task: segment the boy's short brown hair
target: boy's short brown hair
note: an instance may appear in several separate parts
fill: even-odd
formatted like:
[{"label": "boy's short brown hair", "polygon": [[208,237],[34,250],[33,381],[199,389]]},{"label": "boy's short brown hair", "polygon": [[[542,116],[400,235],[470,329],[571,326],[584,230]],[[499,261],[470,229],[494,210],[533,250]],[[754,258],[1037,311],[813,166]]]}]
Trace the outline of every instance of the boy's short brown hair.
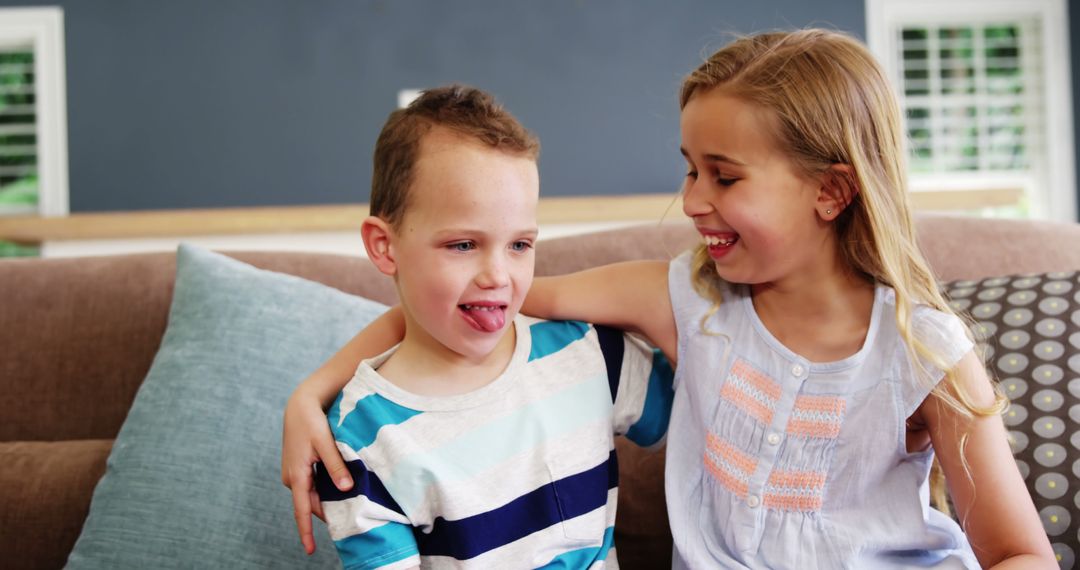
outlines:
[{"label": "boy's short brown hair", "polygon": [[456,84],[426,90],[405,108],[396,110],[389,115],[377,140],[374,156],[370,213],[382,219],[395,228],[399,225],[409,204],[410,187],[419,153],[421,138],[435,127],[443,127],[463,136],[476,140],[496,150],[526,156],[534,160],[538,159],[540,147],[538,139],[488,93],[476,88]]}]

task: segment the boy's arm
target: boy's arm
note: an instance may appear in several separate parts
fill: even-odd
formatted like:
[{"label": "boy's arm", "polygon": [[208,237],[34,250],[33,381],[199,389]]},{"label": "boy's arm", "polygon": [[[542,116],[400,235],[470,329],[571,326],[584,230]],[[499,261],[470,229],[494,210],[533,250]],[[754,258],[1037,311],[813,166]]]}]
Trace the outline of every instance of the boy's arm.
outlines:
[{"label": "boy's arm", "polygon": [[676,357],[677,333],[668,290],[668,263],[660,261],[633,261],[611,264],[565,275],[536,278],[521,311],[532,316],[550,319],[570,319],[611,326],[641,333],[663,352],[674,365]]},{"label": "boy's arm", "polygon": [[310,555],[315,549],[311,519],[312,512],[324,519],[319,498],[313,489],[312,466],[318,461],[322,461],[334,483],[340,490],[348,490],[353,486],[353,482],[332,437],[324,410],[353,376],[361,360],[379,355],[403,339],[405,327],[404,319],[400,307],[393,307],[362,330],[332,357],[298,386],[288,400],[284,415],[282,449],[281,474],[283,484],[291,490],[297,527],[305,551]]},{"label": "boy's arm", "polygon": [[[931,394],[917,410],[929,432],[934,450],[942,466],[959,519],[982,566],[997,568],[1018,568],[1057,567],[1055,557],[1036,510],[1011,453],[1002,417],[996,416],[967,419]],[[973,352],[968,352],[960,361],[954,373],[976,406],[989,406],[994,400],[994,392],[981,361]],[[966,432],[966,443],[961,439]]]}]

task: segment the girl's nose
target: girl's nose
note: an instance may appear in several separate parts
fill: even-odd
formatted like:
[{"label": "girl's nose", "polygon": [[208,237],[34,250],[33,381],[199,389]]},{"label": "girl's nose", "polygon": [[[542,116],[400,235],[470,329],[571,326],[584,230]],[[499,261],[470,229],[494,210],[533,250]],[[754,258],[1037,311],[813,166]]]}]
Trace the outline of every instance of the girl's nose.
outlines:
[{"label": "girl's nose", "polygon": [[688,177],[685,182],[682,193],[682,207],[685,215],[691,218],[708,213],[711,209],[711,206],[705,197],[706,193],[698,179]]}]

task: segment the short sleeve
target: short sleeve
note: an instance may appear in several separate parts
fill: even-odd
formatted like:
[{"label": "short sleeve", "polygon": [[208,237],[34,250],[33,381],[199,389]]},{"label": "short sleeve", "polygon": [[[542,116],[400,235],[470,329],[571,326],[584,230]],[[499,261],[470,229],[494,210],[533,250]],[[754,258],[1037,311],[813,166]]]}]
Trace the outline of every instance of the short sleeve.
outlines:
[{"label": "short sleeve", "polygon": [[[706,334],[706,327],[711,331],[722,322],[718,320],[735,297],[735,291],[722,281],[715,282],[720,288],[720,295],[727,305],[721,306],[714,301],[699,294],[694,286],[691,267],[693,251],[689,250],[681,254],[670,262],[668,278],[669,296],[677,329],[677,361],[686,365],[679,367],[674,380],[674,384],[677,390],[683,376],[693,373],[695,362],[700,362],[701,355],[688,348],[696,337]],[[707,324],[701,319],[711,314]],[[711,345],[716,339],[715,337],[707,342]]]},{"label": "short sleeve", "polygon": [[[617,337],[622,354],[614,403],[614,432],[625,436],[637,445],[643,447],[659,446],[664,440],[667,432],[674,394],[672,387],[674,372],[668,361],[659,350],[652,347],[637,337],[620,332]],[[610,355],[605,353],[605,359],[610,363]]]},{"label": "short sleeve", "polygon": [[682,360],[685,341],[691,334],[693,327],[697,326],[700,319],[710,308],[710,304],[695,292],[692,284],[690,264],[692,252],[688,250],[670,261],[668,279],[669,295],[677,329],[679,359]]},{"label": "short sleeve", "polygon": [[920,366],[911,362],[904,344],[900,347],[903,351],[900,357],[902,363],[900,375],[902,381],[903,407],[904,417],[910,416],[944,377],[946,371],[956,366],[964,355],[971,351],[974,345],[967,332],[967,328],[959,317],[921,305],[916,307],[912,317],[912,333],[929,349],[935,351],[942,363],[946,365],[945,370],[927,359],[921,359]]},{"label": "short sleeve", "polygon": [[316,465],[315,485],[321,501],[331,537],[346,570],[394,570],[414,567],[420,564],[419,552],[412,528],[404,514],[374,473],[368,470],[360,459],[346,462],[354,482],[353,488],[345,492],[337,490],[321,463]]},{"label": "short sleeve", "polygon": [[343,492],[338,490],[321,463],[316,464],[315,488],[321,500],[328,528],[345,569],[388,570],[418,566],[420,562],[419,551],[410,521],[381,480],[376,471],[364,462],[361,451],[374,442],[379,431],[385,425],[399,423],[415,413],[373,393],[363,386],[362,377],[367,365],[361,365],[355,378],[347,385],[328,411],[328,421],[337,445],[342,453],[354,484],[350,490]]}]

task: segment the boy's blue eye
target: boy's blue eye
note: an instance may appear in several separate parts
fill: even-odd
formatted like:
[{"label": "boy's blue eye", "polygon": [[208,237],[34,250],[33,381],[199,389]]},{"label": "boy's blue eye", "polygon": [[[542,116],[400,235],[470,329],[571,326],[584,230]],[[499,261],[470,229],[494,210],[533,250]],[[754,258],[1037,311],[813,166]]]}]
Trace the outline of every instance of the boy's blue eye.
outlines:
[{"label": "boy's blue eye", "polygon": [[532,244],[526,241],[517,241],[512,244],[511,248],[517,252],[523,252],[527,250],[532,247]]},{"label": "boy's blue eye", "polygon": [[471,242],[459,242],[457,243],[451,244],[447,247],[454,251],[462,252],[466,252],[475,249],[475,245]]}]

